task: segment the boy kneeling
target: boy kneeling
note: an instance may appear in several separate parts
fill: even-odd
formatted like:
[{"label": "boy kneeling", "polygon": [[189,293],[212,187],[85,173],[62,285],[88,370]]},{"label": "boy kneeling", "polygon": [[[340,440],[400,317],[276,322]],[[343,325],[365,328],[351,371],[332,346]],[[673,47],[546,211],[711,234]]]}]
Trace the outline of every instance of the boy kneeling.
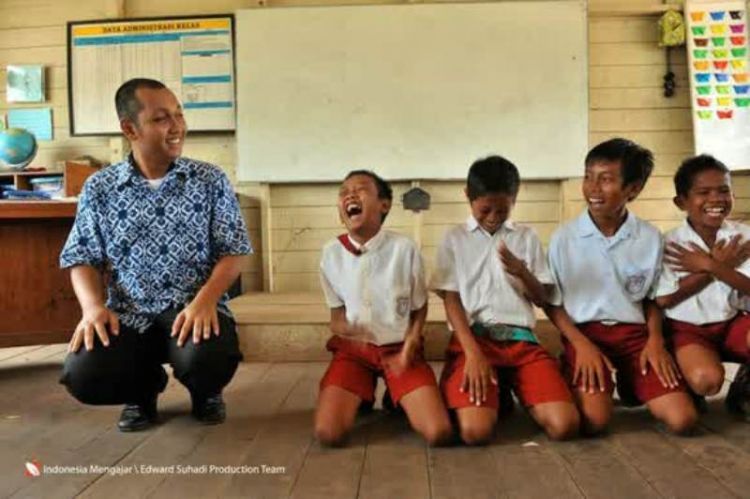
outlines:
[{"label": "boy kneeling", "polygon": [[431,446],[447,442],[452,432],[449,419],[438,389],[433,371],[422,357],[422,332],[427,313],[427,294],[421,255],[414,242],[405,236],[381,229],[392,203],[392,192],[388,183],[370,171],[358,170],[348,174],[339,191],[338,210],[348,232],[327,243],[323,250],[320,267],[321,282],[331,314],[330,328],[333,334],[326,347],[333,353],[333,358],[320,384],[320,391],[315,419],[315,434],[323,445],[339,445],[352,428],[360,403],[373,401],[377,377],[382,375],[393,401],[403,408],[412,426]]}]

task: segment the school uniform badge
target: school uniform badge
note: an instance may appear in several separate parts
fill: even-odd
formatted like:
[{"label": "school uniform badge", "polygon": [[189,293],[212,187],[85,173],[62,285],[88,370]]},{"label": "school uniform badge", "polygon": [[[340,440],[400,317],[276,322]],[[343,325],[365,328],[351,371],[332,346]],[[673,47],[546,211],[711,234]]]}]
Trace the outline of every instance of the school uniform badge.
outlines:
[{"label": "school uniform badge", "polygon": [[625,283],[625,288],[628,293],[632,295],[639,294],[643,289],[646,283],[646,273],[641,273],[628,276]]},{"label": "school uniform badge", "polygon": [[405,317],[409,314],[410,310],[410,297],[398,297],[396,304],[396,313],[401,317]]}]

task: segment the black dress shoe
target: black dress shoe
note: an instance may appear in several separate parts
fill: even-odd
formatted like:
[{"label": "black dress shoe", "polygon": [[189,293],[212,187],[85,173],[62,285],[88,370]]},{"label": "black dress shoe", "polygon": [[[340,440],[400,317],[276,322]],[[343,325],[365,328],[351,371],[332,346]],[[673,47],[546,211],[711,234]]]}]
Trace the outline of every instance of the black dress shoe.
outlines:
[{"label": "black dress shoe", "polygon": [[120,418],[117,424],[119,430],[123,432],[132,432],[145,430],[154,424],[157,419],[157,403],[156,398],[147,402],[138,404],[126,404],[122,411]]},{"label": "black dress shoe", "polygon": [[725,406],[729,412],[741,417],[750,422],[750,369],[747,364],[740,367],[733,382],[731,383],[725,399]]},{"label": "black dress shoe", "polygon": [[209,397],[201,398],[193,397],[192,416],[202,423],[208,425],[219,424],[224,422],[226,418],[226,408],[221,394],[217,394]]}]

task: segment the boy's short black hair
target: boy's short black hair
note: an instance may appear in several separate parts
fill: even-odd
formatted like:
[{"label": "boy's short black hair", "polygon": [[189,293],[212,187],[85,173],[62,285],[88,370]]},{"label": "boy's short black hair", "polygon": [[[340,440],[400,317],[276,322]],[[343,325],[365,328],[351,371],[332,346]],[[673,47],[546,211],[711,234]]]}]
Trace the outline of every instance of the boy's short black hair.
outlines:
[{"label": "boy's short black hair", "polygon": [[393,196],[391,187],[389,183],[377,174],[369,170],[354,170],[349,172],[344,179],[345,181],[354,176],[358,176],[360,175],[370,177],[374,182],[377,188],[379,199],[383,199],[392,200]]},{"label": "boy's short black hair", "polygon": [[694,180],[697,175],[703,171],[712,170],[720,171],[725,174],[730,172],[727,166],[719,160],[712,156],[707,154],[702,154],[697,156],[691,157],[683,161],[674,176],[674,185],[677,196],[686,196],[691,188]]},{"label": "boy's short black hair", "polygon": [[599,144],[590,150],[585,159],[585,166],[589,167],[595,163],[619,161],[621,165],[621,173],[623,180],[623,188],[638,182],[643,188],[650,176],[654,166],[654,161],[652,152],[630,140],[622,138],[614,138]]},{"label": "boy's short black hair", "polygon": [[473,201],[478,198],[486,195],[500,193],[509,195],[515,197],[519,191],[520,185],[520,176],[517,168],[512,162],[501,156],[494,155],[477,160],[471,165],[467,178],[466,190],[469,200]]},{"label": "boy's short black hair", "polygon": [[[392,201],[393,197],[392,189],[389,183],[381,177],[372,171],[362,169],[360,170],[354,170],[349,172],[344,179],[345,181],[354,176],[366,176],[372,179],[376,186],[378,194],[378,198]],[[388,214],[388,211],[381,217],[381,222],[384,222]]]},{"label": "boy's short black hair", "polygon": [[115,97],[115,103],[117,115],[120,120],[128,119],[134,123],[138,123],[137,117],[142,107],[136,96],[136,91],[140,88],[160,89],[167,88],[163,83],[157,80],[145,78],[133,78],[123,83],[116,92]]}]

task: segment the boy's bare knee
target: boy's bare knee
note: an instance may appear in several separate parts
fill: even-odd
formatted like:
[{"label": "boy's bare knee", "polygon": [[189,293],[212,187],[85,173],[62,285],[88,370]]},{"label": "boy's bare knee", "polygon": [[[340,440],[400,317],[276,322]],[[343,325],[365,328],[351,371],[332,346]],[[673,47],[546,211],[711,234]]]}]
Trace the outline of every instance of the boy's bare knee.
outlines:
[{"label": "boy's bare knee", "polygon": [[335,419],[331,420],[325,418],[315,420],[315,436],[321,445],[329,447],[341,446],[345,441],[351,427],[344,422]]},{"label": "boy's bare knee", "polygon": [[578,433],[580,425],[580,419],[577,415],[573,416],[569,416],[552,418],[547,422],[543,426],[545,432],[551,440],[559,441],[574,438]]},{"label": "boy's bare knee", "polygon": [[419,432],[429,446],[439,446],[448,444],[452,440],[453,434],[452,428],[449,422],[445,424],[433,424],[419,430]]},{"label": "boy's bare knee", "polygon": [[671,432],[678,435],[690,433],[695,427],[699,418],[696,410],[692,410],[690,411],[682,411],[678,413],[670,414],[666,415],[662,420],[669,430]]},{"label": "boy's bare knee", "polygon": [[584,433],[588,435],[597,435],[605,431],[607,428],[611,419],[611,413],[607,411],[592,411],[583,415],[581,426]]},{"label": "boy's bare knee", "polygon": [[461,430],[461,437],[463,442],[468,445],[485,445],[491,440],[494,430],[494,426],[486,425],[478,425],[475,424],[471,425],[462,425]]},{"label": "boy's bare knee", "polygon": [[322,446],[333,447],[341,446],[344,442],[348,433],[345,429],[328,426],[316,426],[315,431],[315,436]]},{"label": "boy's bare knee", "polygon": [[577,408],[573,403],[565,404],[556,403],[552,405],[537,406],[533,407],[531,413],[535,420],[542,428],[550,439],[555,440],[564,440],[574,437],[578,432],[580,425],[580,415]]},{"label": "boy's bare knee", "polygon": [[690,373],[687,378],[690,386],[697,394],[703,396],[714,395],[721,390],[724,380],[724,374],[720,369],[704,368],[699,368]]}]

